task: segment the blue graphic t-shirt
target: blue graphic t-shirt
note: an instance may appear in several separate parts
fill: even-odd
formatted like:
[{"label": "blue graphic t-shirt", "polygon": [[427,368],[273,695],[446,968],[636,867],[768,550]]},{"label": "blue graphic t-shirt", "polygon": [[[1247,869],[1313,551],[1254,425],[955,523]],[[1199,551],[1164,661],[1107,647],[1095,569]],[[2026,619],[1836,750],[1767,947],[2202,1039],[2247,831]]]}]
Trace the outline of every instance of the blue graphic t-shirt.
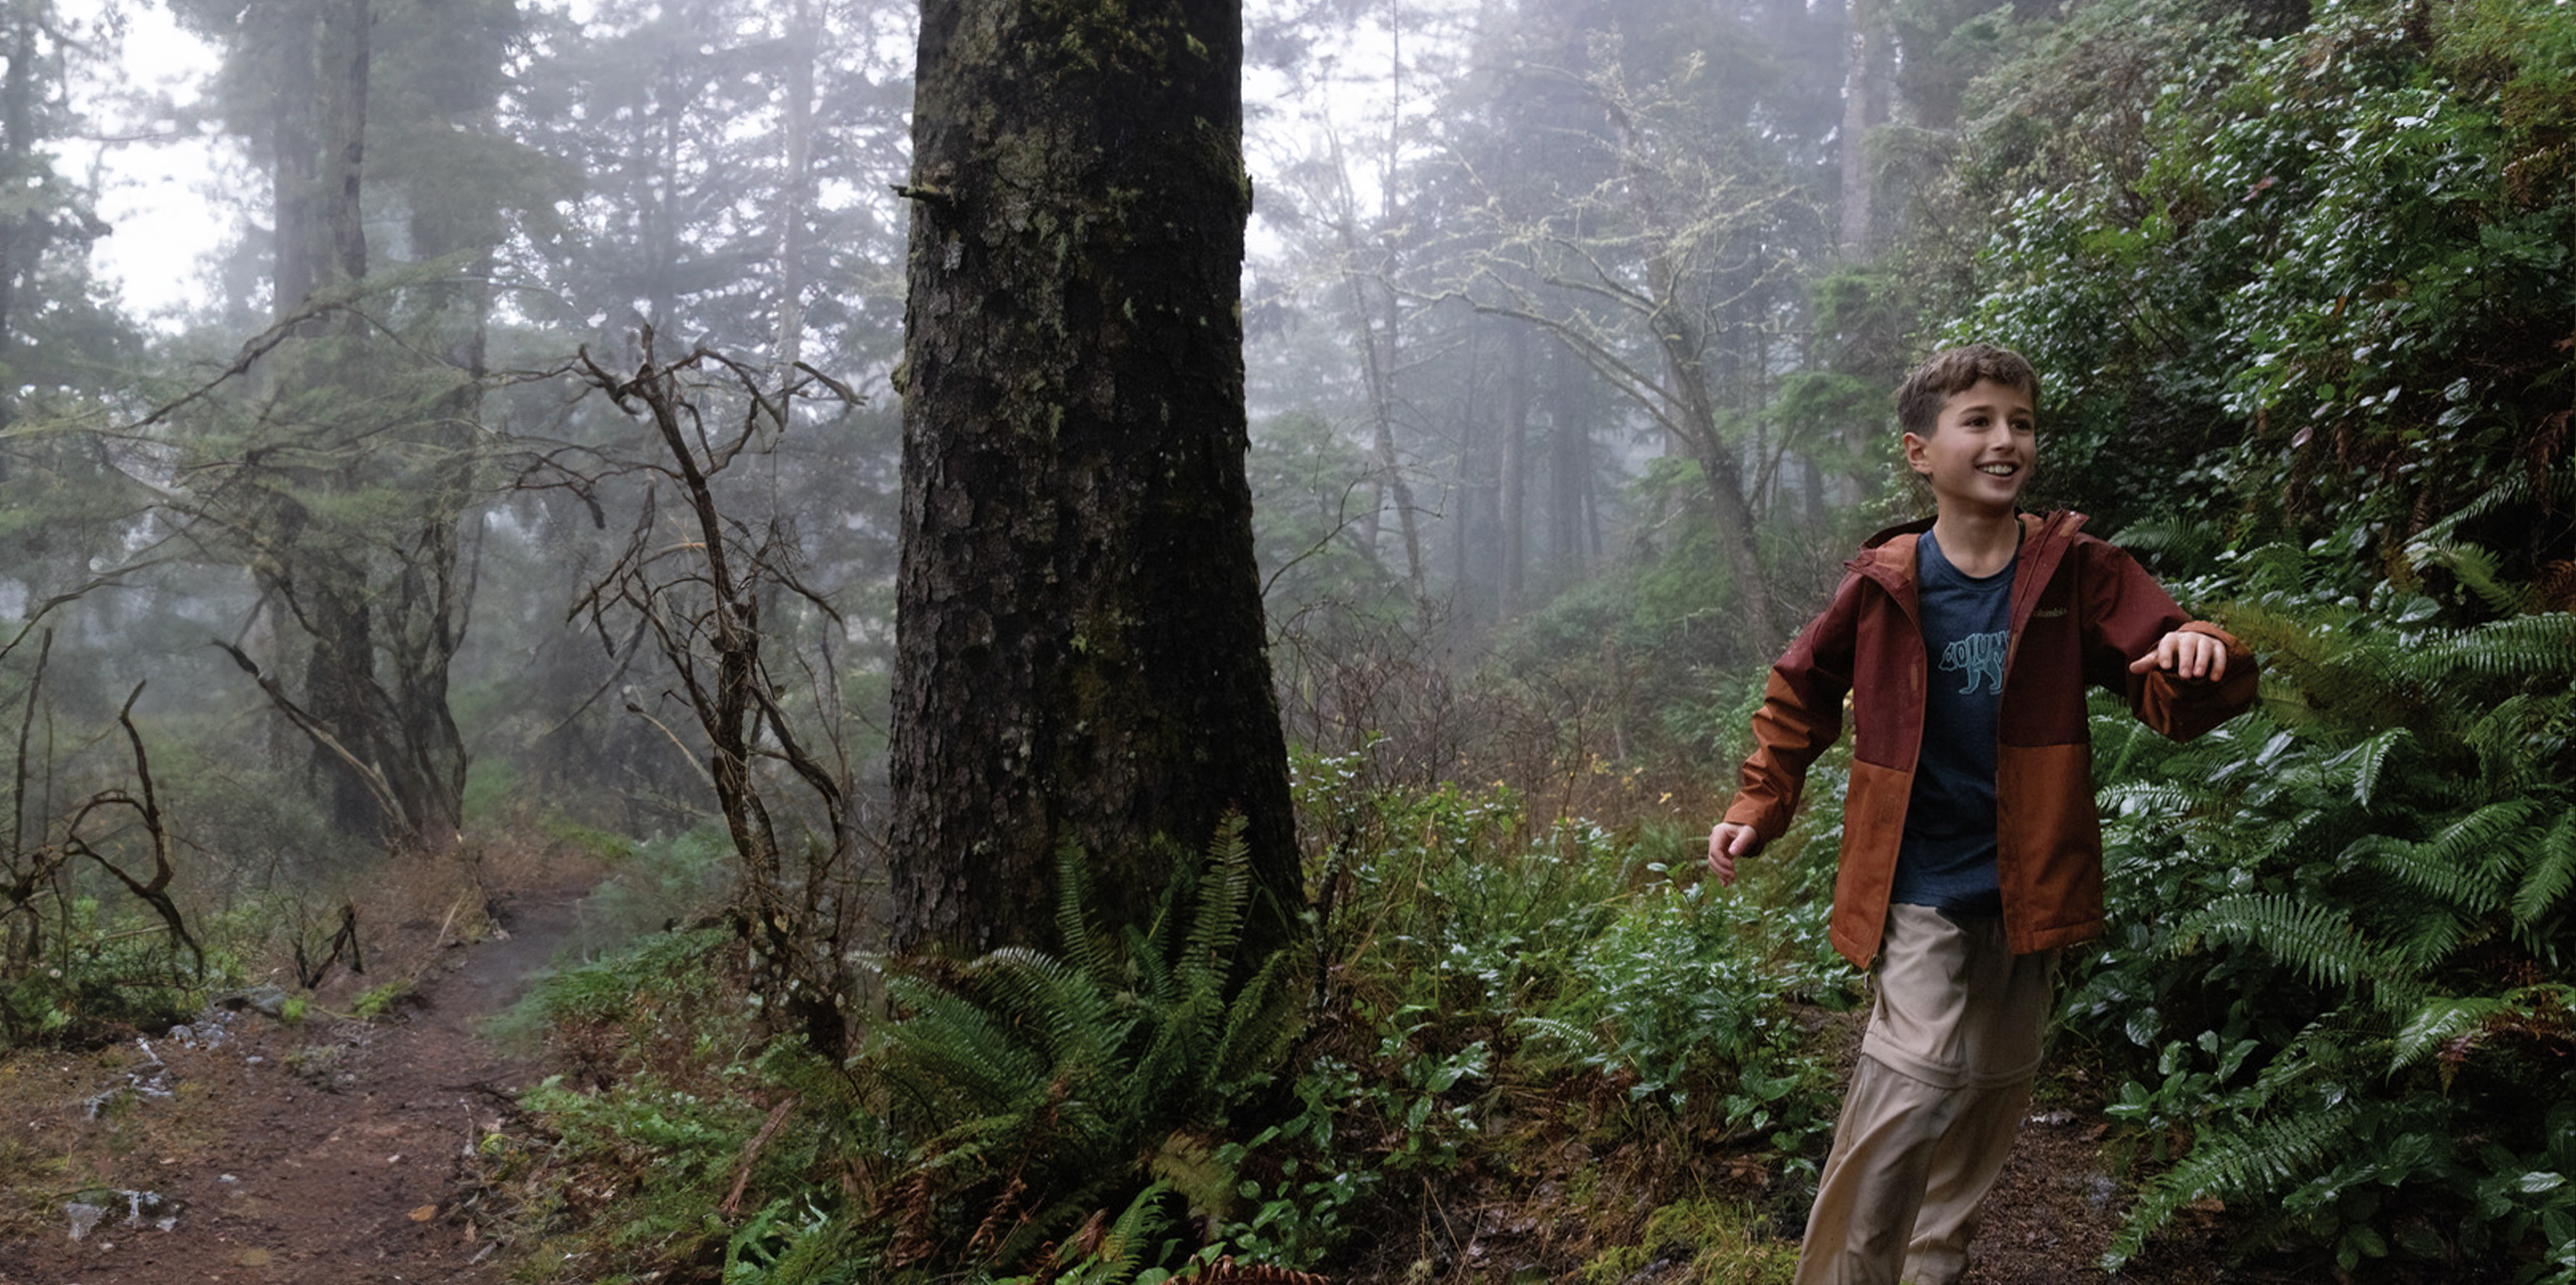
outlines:
[{"label": "blue graphic t-shirt", "polygon": [[1970,577],[1951,565],[1928,530],[1917,542],[1919,612],[1929,665],[1923,741],[1916,767],[1892,893],[1894,902],[1938,907],[1956,914],[2000,913],[1996,858],[1995,784],[1998,714],[2009,636],[2013,565],[1984,578]]}]

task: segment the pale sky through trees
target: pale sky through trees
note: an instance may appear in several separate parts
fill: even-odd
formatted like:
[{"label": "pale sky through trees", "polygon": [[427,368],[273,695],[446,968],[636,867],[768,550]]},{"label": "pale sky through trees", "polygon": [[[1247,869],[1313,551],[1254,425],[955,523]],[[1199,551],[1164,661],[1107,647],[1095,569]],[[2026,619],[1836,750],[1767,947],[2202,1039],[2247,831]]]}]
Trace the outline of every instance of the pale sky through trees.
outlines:
[{"label": "pale sky through trees", "polygon": [[[77,176],[95,162],[101,173],[97,213],[115,230],[97,243],[92,264],[100,277],[118,288],[130,312],[144,319],[187,305],[197,293],[197,260],[218,245],[230,221],[215,215],[219,141],[209,127],[190,134],[175,132],[171,120],[134,120],[137,97],[164,97],[182,109],[197,101],[199,81],[217,65],[214,51],[178,28],[165,8],[122,0],[62,0],[61,14],[86,30],[112,14],[126,25],[119,62],[127,82],[122,87],[91,82],[75,86],[76,103],[100,136],[64,144],[64,169]],[[168,142],[131,141],[146,134],[168,137]]]},{"label": "pale sky through trees", "polygon": [[[129,313],[145,321],[201,303],[200,260],[218,247],[235,222],[214,212],[229,195],[222,188],[260,178],[242,169],[228,175],[226,153],[236,147],[207,124],[188,131],[144,105],[163,101],[184,111],[199,100],[199,82],[217,66],[217,53],[177,26],[161,5],[133,0],[61,0],[60,13],[86,31],[109,17],[125,24],[119,59],[123,85],[89,79],[72,90],[95,135],[63,144],[63,168],[72,175],[99,170],[98,213],[115,231],[97,243],[92,263],[100,279],[117,287]],[[1376,208],[1388,128],[1391,46],[1385,7],[1353,24],[1292,74],[1257,61],[1246,68],[1247,156],[1259,188],[1275,190],[1278,170],[1318,151],[1327,127],[1339,133],[1358,198],[1366,208]],[[1406,6],[1408,62],[1458,29],[1454,5]],[[1402,109],[1411,130],[1429,108],[1434,78],[1425,75],[1405,91]],[[1277,253],[1281,243],[1257,218],[1251,231],[1254,258]]]}]

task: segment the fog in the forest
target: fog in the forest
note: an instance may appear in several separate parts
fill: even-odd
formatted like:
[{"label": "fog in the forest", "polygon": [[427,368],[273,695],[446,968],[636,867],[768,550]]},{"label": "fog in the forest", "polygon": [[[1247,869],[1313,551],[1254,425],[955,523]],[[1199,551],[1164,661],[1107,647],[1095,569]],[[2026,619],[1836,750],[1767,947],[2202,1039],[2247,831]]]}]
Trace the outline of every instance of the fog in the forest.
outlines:
[{"label": "fog in the forest", "polygon": [[[544,4],[329,0],[97,5],[29,0],[9,12],[0,157],[19,193],[0,222],[0,602],[32,796],[73,797],[125,770],[120,708],[184,761],[168,771],[192,844],[263,880],[502,809],[544,806],[631,834],[689,827],[705,814],[703,751],[683,656],[707,621],[671,458],[644,405],[606,396],[611,378],[703,348],[682,407],[725,463],[709,492],[745,546],[784,698],[871,798],[886,730],[901,361],[911,10],[840,0]],[[1813,283],[1884,238],[1904,176],[1850,144],[1857,124],[1941,124],[1974,57],[1912,66],[1835,5],[1264,4],[1247,17],[1247,162],[1258,196],[1243,298],[1258,542],[1291,741],[1354,745],[1476,673],[1523,674],[1530,646],[1578,657],[1535,702],[1597,712],[1620,753],[1694,736],[1651,710],[1671,686],[1776,645],[1888,472],[1873,384],[1892,354],[1816,326]],[[1488,751],[1503,727],[1433,719],[1386,752],[1418,775]]]},{"label": "fog in the forest", "polygon": [[[2254,706],[2186,745],[2139,729],[2156,697],[2096,601],[2132,591],[2118,551],[2034,540],[2018,609],[2075,601],[2092,705],[2003,720],[2031,773],[2093,775],[2099,818],[2051,815],[2067,887],[2102,890],[2105,936],[2062,952],[2042,1160],[1977,1278],[2189,1280],[2244,1251],[2261,1279],[2576,1281],[2576,337],[2576,3],[2520,0],[1246,0],[1241,175],[1229,147],[1230,13],[1215,5],[997,4],[925,64],[916,173],[915,0],[5,0],[0,48],[0,1059],[0,1162],[0,1243],[34,1228],[83,1263],[149,1261],[140,1187],[205,1175],[187,1218],[272,1207],[273,1191],[148,1123],[205,1110],[173,1025],[269,991],[280,1039],[349,1041],[504,927],[517,897],[577,898],[582,935],[520,1013],[568,1073],[511,1102],[377,1099],[466,1130],[427,1149],[475,1180],[340,1220],[536,1279],[1292,1279],[1785,1279],[1866,998],[1828,930],[1838,877],[1846,785],[1911,772],[1915,746],[1840,741],[1839,628],[1771,674],[1867,536],[1928,509],[1901,458],[1892,391],[1936,347],[1990,340],[2032,358],[2040,445],[2017,502],[2067,510],[2262,662]],[[1752,779],[1802,781],[1738,881],[1703,873],[1769,680],[1783,684]],[[1247,176],[1252,204],[1240,280],[1248,543],[1224,299]]]}]

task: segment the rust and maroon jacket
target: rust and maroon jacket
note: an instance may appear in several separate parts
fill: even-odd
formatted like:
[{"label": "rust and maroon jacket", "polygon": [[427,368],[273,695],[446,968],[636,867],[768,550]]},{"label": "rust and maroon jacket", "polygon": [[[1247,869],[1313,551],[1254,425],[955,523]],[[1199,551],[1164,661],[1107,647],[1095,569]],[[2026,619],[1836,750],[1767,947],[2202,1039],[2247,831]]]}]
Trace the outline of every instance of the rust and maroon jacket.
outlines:
[{"label": "rust and maroon jacket", "polygon": [[[2249,651],[2222,630],[2190,619],[2132,558],[2097,537],[2078,534],[2084,515],[2064,511],[2044,517],[2022,514],[1998,727],[1997,782],[1998,873],[2008,942],[2021,954],[2060,947],[2100,935],[2104,915],[2100,828],[2094,795],[2084,688],[2090,683],[2124,695],[2139,720],[2169,738],[2191,739],[2249,706],[2258,668]],[[1827,607],[1771,669],[1764,705],[1752,720],[1756,743],[1724,820],[1751,826],[1765,843],[1788,827],[1811,761],[1840,734],[1847,691],[1854,724],[1853,759],[1830,935],[1840,954],[1865,969],[1878,954],[1922,733],[1928,666],[1917,613],[1916,542],[1929,520],[1882,532],[1863,545]],[[2132,676],[2126,666],[2175,629],[2211,634],[2226,643],[2228,658],[2223,681],[2181,680],[2162,670]]]}]

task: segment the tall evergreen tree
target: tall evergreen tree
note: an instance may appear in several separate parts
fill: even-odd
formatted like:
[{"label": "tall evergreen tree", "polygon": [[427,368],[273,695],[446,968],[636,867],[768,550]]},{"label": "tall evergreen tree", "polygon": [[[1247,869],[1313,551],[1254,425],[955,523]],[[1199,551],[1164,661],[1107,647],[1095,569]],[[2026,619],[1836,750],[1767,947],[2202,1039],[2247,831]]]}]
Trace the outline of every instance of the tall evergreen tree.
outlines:
[{"label": "tall evergreen tree", "polygon": [[896,943],[974,949],[1051,940],[1055,857],[1068,844],[1081,848],[1117,918],[1139,920],[1164,884],[1172,853],[1202,846],[1230,811],[1242,813],[1260,900],[1248,936],[1275,943],[1294,929],[1302,893],[1252,545],[1237,299],[1250,191],[1241,160],[1241,13],[1234,0],[1160,0],[1130,7],[1087,0],[931,0],[924,6],[916,99],[903,508],[890,838]]},{"label": "tall evergreen tree", "polygon": [[483,334],[491,303],[487,271],[508,210],[534,203],[511,175],[522,154],[496,136],[501,63],[516,36],[517,8],[506,0],[464,6],[411,0],[264,0],[246,7],[181,4],[179,14],[224,49],[219,110],[269,170],[269,330],[248,347],[238,386],[177,416],[188,484],[179,503],[209,549],[250,569],[281,654],[262,665],[247,649],[249,625],[228,648],[310,746],[311,771],[332,817],[346,831],[402,844],[443,842],[460,824],[467,752],[448,702],[448,668],[463,641],[472,584],[461,528],[478,495]]}]

